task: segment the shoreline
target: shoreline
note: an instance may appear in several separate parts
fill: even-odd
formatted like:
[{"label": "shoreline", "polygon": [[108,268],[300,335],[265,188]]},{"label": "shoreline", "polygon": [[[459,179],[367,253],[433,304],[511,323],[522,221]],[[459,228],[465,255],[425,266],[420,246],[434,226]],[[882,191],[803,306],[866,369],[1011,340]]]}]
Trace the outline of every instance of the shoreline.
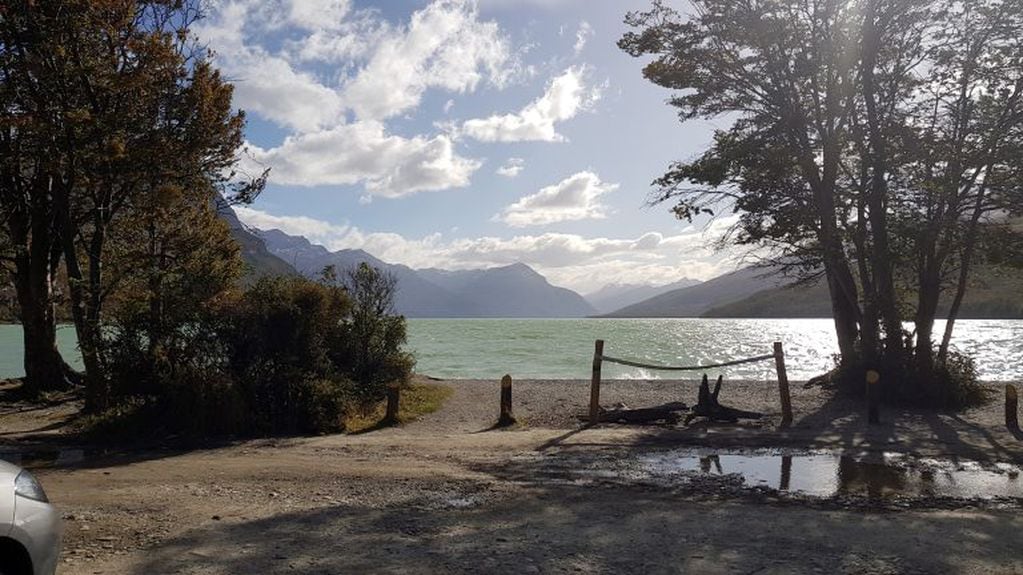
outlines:
[{"label": "shoreline", "polygon": [[[765,556],[778,568],[767,572],[837,572],[850,560],[849,573],[892,573],[903,569],[870,570],[874,563],[848,559],[849,541],[866,541],[856,557],[890,557],[890,567],[922,564],[924,572],[1013,573],[1020,564],[1014,542],[1023,525],[1023,499],[1004,500],[920,498],[874,500],[844,493],[822,499],[734,481],[735,475],[682,476],[653,483],[635,467],[646,457],[686,451],[700,453],[839,454],[866,461],[884,461],[891,453],[991,469],[1003,463],[1023,466],[1023,444],[1005,429],[1000,401],[954,414],[882,408],[880,426],[867,426],[864,402],[837,398],[822,389],[791,385],[794,426],[781,431],[777,386],[769,381],[725,382],[719,399],[726,405],[765,412],[763,420],[721,425],[698,420],[687,426],[585,425],[578,420],[589,401],[589,380],[514,380],[513,409],[521,425],[496,430],[501,384],[495,379],[430,380],[420,376],[416,382],[450,387],[454,392],[439,410],[404,425],[355,434],[239,440],[182,448],[126,446],[92,454],[77,462],[55,460],[33,470],[67,519],[61,575],[177,573],[187,574],[373,572],[385,565],[407,572],[502,573],[580,571],[602,573],[631,571],[673,572],[686,565],[694,572],[756,572]],[[696,387],[674,381],[603,380],[602,405],[624,402],[634,408],[695,399]],[[48,430],[75,406],[71,403],[24,412],[0,412],[0,429],[49,434],[46,449],[58,448],[59,431]],[[977,553],[954,552],[974,562],[964,565],[939,561],[953,539],[975,545]],[[604,570],[575,562],[582,556],[623,560]],[[31,450],[30,445],[8,433],[3,443]],[[594,548],[594,541],[617,542],[615,549]],[[687,549],[682,558],[663,554],[664,549]],[[649,557],[653,564],[628,563],[635,556]],[[737,543],[750,559],[734,559]],[[795,544],[808,551],[793,557],[789,551]],[[722,570],[717,557],[733,557]]]}]

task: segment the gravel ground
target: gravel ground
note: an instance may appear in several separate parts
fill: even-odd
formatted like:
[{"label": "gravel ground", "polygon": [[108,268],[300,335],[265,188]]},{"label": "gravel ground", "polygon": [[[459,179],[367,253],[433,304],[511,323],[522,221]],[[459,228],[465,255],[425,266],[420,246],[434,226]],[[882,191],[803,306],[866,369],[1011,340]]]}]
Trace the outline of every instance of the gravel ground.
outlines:
[{"label": "gravel ground", "polygon": [[[531,427],[565,429],[576,428],[588,412],[591,382],[580,380],[530,380],[513,381],[513,403],[516,417]],[[418,424],[431,429],[472,431],[474,426],[487,425],[499,410],[500,381],[476,380],[434,381],[455,388],[456,393],[443,410],[426,418]],[[601,405],[607,409],[619,407],[632,408],[654,407],[672,402],[695,403],[699,380],[608,380],[601,383]],[[724,383],[719,398],[722,404],[746,410],[758,411],[766,415],[763,425],[770,425],[781,418],[778,390],[776,382],[729,381]],[[827,400],[827,395],[818,388],[802,389],[802,384],[793,384],[791,391],[795,413],[817,411]]]},{"label": "gravel ground", "polygon": [[[733,475],[654,480],[637,472],[637,461],[651,454],[692,447],[702,450],[825,450],[860,455],[894,452],[982,462],[1023,462],[1023,441],[1005,430],[1000,400],[958,415],[883,409],[881,426],[867,427],[862,402],[832,398],[821,390],[792,383],[794,426],[781,431],[776,385],[768,382],[725,382],[720,399],[727,405],[766,413],[762,420],[730,425],[697,421],[688,426],[579,425],[589,399],[589,381],[515,381],[514,410],[522,424],[506,430],[490,430],[498,415],[499,382],[495,381],[434,381],[455,391],[442,409],[408,425],[362,434],[240,442],[206,449],[129,451],[89,456],[79,463],[50,465],[36,470],[52,500],[66,515],[66,542],[59,575],[425,573],[862,573],[1023,573],[1018,546],[1023,529],[1022,502],[918,498],[881,504],[850,495],[820,499],[743,484]],[[9,446],[23,446],[29,441],[60,442],[61,423],[73,416],[73,402],[36,409],[0,411],[0,427]],[[608,381],[602,387],[602,405],[638,408],[696,399],[696,382]]]},{"label": "gravel ground", "polygon": [[[819,387],[806,387],[803,382],[792,382],[790,390],[794,416],[793,427],[784,431],[777,429],[781,421],[780,404],[776,382],[725,381],[719,399],[723,405],[764,413],[764,418],[732,425],[695,421],[689,426],[649,426],[643,430],[629,425],[627,433],[644,435],[651,441],[678,444],[747,447],[791,447],[853,449],[878,449],[936,456],[949,456],[982,461],[1001,461],[1023,463],[1023,441],[1005,428],[1001,384],[992,384],[992,399],[983,405],[958,413],[950,413],[883,407],[880,426],[867,426],[863,400],[839,397]],[[590,382],[581,380],[525,380],[513,382],[513,410],[525,428],[570,430],[578,428],[588,409]],[[451,380],[436,382],[452,387],[456,392],[443,409],[407,426],[407,433],[468,433],[489,429],[496,421],[499,410],[499,381],[480,380]],[[696,400],[698,381],[638,380],[602,381],[600,402],[605,409],[623,406],[635,409],[682,401],[691,406]],[[605,424],[601,427],[626,427]]]}]

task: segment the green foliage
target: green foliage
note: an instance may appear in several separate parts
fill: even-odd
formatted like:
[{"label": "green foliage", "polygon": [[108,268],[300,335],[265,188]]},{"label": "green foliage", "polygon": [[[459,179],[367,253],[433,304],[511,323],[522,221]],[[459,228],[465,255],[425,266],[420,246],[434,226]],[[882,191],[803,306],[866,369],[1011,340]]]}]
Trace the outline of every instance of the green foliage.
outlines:
[{"label": "green foliage", "polygon": [[[894,386],[906,386],[907,398],[928,378],[969,379],[948,352],[954,326],[979,267],[1017,262],[1023,235],[1011,219],[1023,210],[1023,113],[1023,4],[998,0],[956,2],[855,0],[806,3],[801,0],[693,0],[685,11],[656,0],[648,11],[629,13],[625,22],[631,27],[618,46],[633,57],[650,57],[642,72],[649,81],[675,92],[669,101],[683,119],[726,120],[702,155],[672,164],[658,181],[652,203],[668,202],[675,216],[684,220],[726,208],[739,216],[727,238],[803,278],[824,276],[842,359],[851,369],[865,358],[890,357],[896,364]],[[945,333],[933,333],[943,299],[949,302]],[[899,332],[905,320],[914,321],[913,337],[903,338]]]},{"label": "green foliage", "polygon": [[[152,431],[197,436],[232,434],[259,436],[334,432],[344,430],[346,416],[381,401],[390,382],[407,383],[413,364],[412,357],[400,349],[405,340],[405,318],[390,315],[394,284],[386,285],[378,271],[368,267],[350,274],[359,281],[350,290],[335,283],[317,282],[294,276],[262,278],[242,293],[232,295],[229,282],[206,294],[207,300],[170,297],[177,292],[161,292],[167,305],[181,307],[158,325],[148,321],[147,311],[154,308],[125,298],[113,316],[124,319],[112,327],[106,348],[118,412],[129,427],[135,418],[150,418]],[[141,288],[164,284],[144,281],[137,292],[141,302],[151,301],[154,293]],[[107,426],[118,417],[99,418]]]},{"label": "green foliage", "polygon": [[974,361],[969,356],[951,349],[947,361],[937,365],[932,373],[924,373],[914,364],[902,357],[888,357],[870,362],[860,360],[842,363],[829,377],[831,383],[841,392],[856,397],[865,397],[867,370],[875,370],[881,374],[882,400],[890,404],[953,410],[958,410],[982,404],[988,399],[991,390],[979,381]]},{"label": "green foliage", "polygon": [[394,382],[406,383],[414,363],[410,354],[400,351],[407,339],[405,319],[401,316],[393,315],[392,305],[396,289],[396,279],[363,262],[358,267],[345,271],[342,281],[343,288],[351,300],[351,309],[348,319],[342,326],[343,338],[349,345],[338,348],[333,358],[337,364],[348,366],[351,378],[358,384],[356,389],[360,400],[371,403],[384,396],[387,384]]},{"label": "green foliage", "polygon": [[350,306],[342,290],[298,277],[279,277],[260,279],[225,311],[225,324],[222,337],[226,351],[226,368],[249,409],[250,425],[254,432],[265,434],[323,432],[341,430],[345,403],[353,392],[353,387],[342,366],[331,360],[338,347],[347,347],[341,329]]}]

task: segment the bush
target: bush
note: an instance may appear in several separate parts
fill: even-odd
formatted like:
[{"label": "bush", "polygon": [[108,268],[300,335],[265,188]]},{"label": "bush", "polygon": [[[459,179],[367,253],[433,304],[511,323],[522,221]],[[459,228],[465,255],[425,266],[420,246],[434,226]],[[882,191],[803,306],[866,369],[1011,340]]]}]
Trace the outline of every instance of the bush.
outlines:
[{"label": "bush", "polygon": [[383,399],[389,382],[407,383],[413,366],[412,356],[400,350],[405,340],[405,319],[390,312],[394,286],[380,290],[384,276],[369,267],[349,273],[360,282],[354,289],[335,281],[317,282],[297,277],[262,278],[240,295],[222,295],[204,302],[192,313],[177,313],[188,323],[161,326],[156,340],[144,306],[125,305],[109,329],[105,349],[116,408],[91,420],[97,429],[114,430],[118,421],[133,433],[170,433],[196,437],[215,435],[271,435],[333,432],[343,430],[347,414]]},{"label": "bush", "polygon": [[250,411],[252,431],[263,434],[300,433],[333,431],[340,428],[348,398],[353,395],[352,384],[342,368],[332,360],[337,348],[346,346],[343,325],[350,309],[349,301],[341,289],[296,277],[278,277],[259,280],[229,311],[223,338],[228,354],[227,369]]},{"label": "bush", "polygon": [[[350,299],[351,307],[346,319],[341,325],[341,340],[343,344],[332,348],[332,360],[336,365],[345,366],[346,371],[355,384],[355,398],[365,406],[374,404],[385,396],[387,385],[393,383],[404,384],[408,382],[415,361],[410,354],[400,351],[407,338],[405,318],[393,313],[392,306],[396,288],[396,278],[364,263],[359,266],[345,271],[341,287]],[[329,283],[334,275],[325,269],[324,278]]]},{"label": "bush", "polygon": [[946,409],[963,409],[983,403],[986,399],[987,391],[978,378],[974,362],[971,357],[951,349],[945,363],[937,362],[931,372],[922,371],[911,356],[902,361],[885,358],[874,362],[862,360],[841,364],[829,376],[830,381],[843,393],[856,397],[865,397],[867,370],[876,370],[881,374],[882,400],[887,403],[897,405]]}]

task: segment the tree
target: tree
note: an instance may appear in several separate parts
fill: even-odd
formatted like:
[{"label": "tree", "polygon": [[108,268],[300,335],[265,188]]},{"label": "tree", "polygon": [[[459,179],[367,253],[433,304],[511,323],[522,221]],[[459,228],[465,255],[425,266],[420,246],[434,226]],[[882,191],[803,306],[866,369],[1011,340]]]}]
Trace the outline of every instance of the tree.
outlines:
[{"label": "tree", "polygon": [[71,309],[86,370],[86,409],[99,410],[107,405],[108,385],[103,346],[104,302],[118,285],[106,273],[108,241],[146,204],[140,199],[166,185],[218,189],[235,199],[250,200],[261,188],[266,175],[232,186],[237,149],[241,146],[244,115],[231,111],[231,88],[207,62],[205,51],[196,45],[187,28],[199,16],[198,1],[170,2],[159,0],[81,0],[41,2],[22,0],[8,4],[3,18],[17,49],[11,51],[11,67],[19,72],[11,76],[11,89],[17,98],[14,106],[38,128],[32,135],[32,143],[16,151],[28,158],[45,158],[33,172],[33,178],[47,185],[38,196],[42,217],[31,220],[19,212],[15,221],[40,225],[36,237],[48,237],[49,246],[51,269],[61,257],[67,270]]},{"label": "tree", "polygon": [[[626,22],[640,30],[625,34],[618,45],[633,56],[654,55],[643,74],[656,84],[679,91],[670,101],[684,119],[725,116],[733,122],[698,159],[675,163],[658,181],[654,202],[672,201],[677,217],[688,218],[724,207],[741,214],[731,239],[770,254],[768,259],[806,278],[822,274],[828,285],[843,366],[884,365],[899,372],[892,380],[923,384],[934,374],[932,328],[948,275],[958,275],[956,300],[966,287],[979,237],[998,228],[1006,232],[1005,216],[1014,209],[1008,199],[1019,196],[1019,143],[1021,120],[1017,101],[1023,61],[1023,4],[996,0],[969,3],[919,0],[756,0],[750,1],[696,0],[691,14],[684,15],[656,0],[651,11],[629,14]],[[958,305],[954,305],[939,356],[944,360]],[[904,334],[903,318],[915,318],[915,334]]]},{"label": "tree", "polygon": [[21,3],[6,3],[0,9],[0,264],[13,285],[23,332],[24,348],[25,388],[31,395],[45,390],[66,388],[73,373],[57,351],[54,301],[55,283],[62,256],[61,240],[54,232],[56,214],[52,199],[53,190],[62,183],[62,158],[52,155],[52,143],[62,137],[55,121],[56,111],[48,100],[50,86],[40,79],[39,69],[43,64],[37,49],[41,42],[38,31],[29,25],[26,6]]},{"label": "tree", "polygon": [[341,333],[346,344],[334,362],[343,366],[356,386],[356,392],[364,402],[374,402],[382,397],[388,383],[407,383],[414,361],[412,356],[401,349],[407,338],[405,318],[394,313],[393,303],[397,290],[397,278],[391,274],[382,271],[364,262],[358,266],[345,270],[340,280],[334,277],[336,272],[329,268],[324,273],[324,279],[329,282],[338,280],[351,301],[351,307]]},{"label": "tree", "polygon": [[966,290],[983,237],[1000,236],[1011,242],[1012,224],[1005,216],[1023,209],[1018,201],[1023,184],[1020,178],[1023,117],[1023,7],[1019,2],[987,1],[941,4],[934,14],[933,31],[923,49],[928,67],[925,81],[913,92],[914,100],[899,101],[910,136],[902,165],[893,167],[889,176],[900,196],[910,199],[902,207],[913,247],[917,292],[914,321],[917,332],[915,356],[924,371],[931,369],[934,354],[932,333],[940,297],[950,283],[954,288],[952,306],[937,355],[943,362],[947,355],[956,317]]},{"label": "tree", "polygon": [[239,246],[232,238],[228,224],[217,215],[213,201],[215,192],[207,187],[181,188],[165,184],[137,202],[133,217],[117,228],[108,253],[107,273],[118,288],[111,298],[103,348],[107,351],[115,395],[165,394],[161,387],[180,380],[197,381],[195,377],[185,376],[220,365],[217,352],[222,345],[218,333],[220,308],[234,297],[243,269]]},{"label": "tree", "polygon": [[684,92],[670,99],[683,120],[729,114],[737,118],[729,130],[719,132],[711,149],[696,161],[675,164],[657,183],[660,189],[657,201],[677,200],[675,215],[685,218],[711,212],[715,205],[727,200],[743,215],[736,239],[741,244],[767,246],[807,269],[822,268],[829,288],[840,349],[845,357],[855,355],[861,313],[857,305],[859,293],[842,239],[840,225],[847,215],[838,184],[843,148],[849,136],[849,114],[853,98],[854,60],[851,56],[846,2],[832,2],[813,10],[804,10],[804,2],[733,2],[710,0],[694,2],[696,15],[688,19],[658,1],[650,12],[629,14],[627,24],[644,30],[626,34],[618,45],[633,56],[653,54],[659,57],[644,68],[644,75],[654,83]]}]

